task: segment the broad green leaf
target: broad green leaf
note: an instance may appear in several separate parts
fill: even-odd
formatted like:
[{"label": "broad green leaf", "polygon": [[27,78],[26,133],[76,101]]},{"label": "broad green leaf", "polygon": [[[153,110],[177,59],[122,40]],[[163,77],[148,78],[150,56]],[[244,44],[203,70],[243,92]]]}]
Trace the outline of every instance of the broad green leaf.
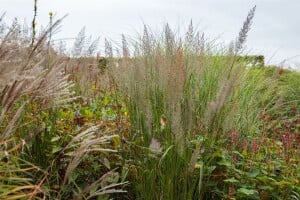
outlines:
[{"label": "broad green leaf", "polygon": [[51,142],[55,142],[61,139],[61,137],[59,136],[55,136],[57,137],[53,137],[51,140]]},{"label": "broad green leaf", "polygon": [[126,180],[129,170],[127,166],[125,166],[122,168],[121,177],[121,182],[124,182]]},{"label": "broad green leaf", "polygon": [[251,172],[247,172],[245,175],[250,178],[254,178],[258,176],[260,173],[261,172],[257,169],[253,169]]},{"label": "broad green leaf", "polygon": [[237,190],[237,195],[243,197],[250,197],[255,199],[255,196],[258,196],[258,191],[251,189],[243,188],[241,188]]},{"label": "broad green leaf", "polygon": [[60,151],[62,148],[59,146],[54,146],[52,149],[51,153],[55,153]]},{"label": "broad green leaf", "polygon": [[234,178],[232,178],[224,180],[224,182],[229,183],[239,183],[239,180],[238,180]]},{"label": "broad green leaf", "polygon": [[223,166],[230,167],[232,166],[231,162],[224,160],[221,161],[216,164]]}]

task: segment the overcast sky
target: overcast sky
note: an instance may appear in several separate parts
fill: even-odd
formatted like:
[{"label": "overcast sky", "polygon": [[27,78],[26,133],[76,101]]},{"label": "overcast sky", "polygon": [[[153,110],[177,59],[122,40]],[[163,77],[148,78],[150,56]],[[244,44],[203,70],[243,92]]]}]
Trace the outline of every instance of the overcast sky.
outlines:
[{"label": "overcast sky", "polygon": [[[144,23],[155,29],[159,28],[166,22],[175,27],[186,28],[188,25],[191,18],[194,24],[202,31],[211,38],[219,38],[219,41],[228,42],[235,39],[249,10],[255,5],[257,5],[257,9],[247,43],[247,51],[250,54],[261,54],[265,55],[267,61],[272,64],[277,64],[286,59],[297,56],[299,56],[290,60],[294,62],[300,62],[300,0],[257,0],[255,1],[245,0],[137,0],[38,0],[38,13],[37,24],[46,26],[49,20],[47,14],[51,11],[59,18],[68,13],[68,17],[63,22],[62,30],[56,35],[56,38],[74,38],[82,27],[86,26],[86,34],[103,39],[106,37],[115,40],[120,40],[122,32],[126,35],[134,35],[142,30]],[[34,0],[0,0],[0,12],[6,12],[6,21],[9,22],[16,16],[21,21],[25,19],[30,24],[33,14],[33,4]]]}]

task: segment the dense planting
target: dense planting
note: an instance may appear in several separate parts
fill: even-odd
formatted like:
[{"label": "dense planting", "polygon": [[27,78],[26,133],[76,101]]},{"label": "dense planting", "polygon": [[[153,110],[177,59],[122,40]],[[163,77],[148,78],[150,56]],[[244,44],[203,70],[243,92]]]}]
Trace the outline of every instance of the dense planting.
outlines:
[{"label": "dense planting", "polygon": [[276,67],[264,66],[263,56],[240,56],[254,15],[255,7],[249,13],[237,38],[227,47],[219,49],[202,34],[196,31],[191,22],[184,37],[175,34],[166,23],[161,34],[152,33],[150,28],[145,26],[141,38],[128,40],[123,36],[121,41],[122,45],[116,56],[110,41],[105,40],[105,55],[94,57],[97,42],[86,40],[83,29],[78,36],[70,57],[51,44],[51,36],[58,26],[61,20],[54,22],[51,15],[51,26],[37,35],[35,30],[29,34],[17,22],[7,26],[1,18],[0,35],[0,199],[165,199],[170,200],[195,199],[300,199],[300,102],[300,72],[286,70]]}]

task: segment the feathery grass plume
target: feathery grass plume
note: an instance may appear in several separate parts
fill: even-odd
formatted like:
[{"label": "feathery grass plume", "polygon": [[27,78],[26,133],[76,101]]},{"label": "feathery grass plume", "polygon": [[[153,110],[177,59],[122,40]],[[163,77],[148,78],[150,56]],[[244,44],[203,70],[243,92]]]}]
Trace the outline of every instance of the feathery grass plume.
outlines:
[{"label": "feathery grass plume", "polygon": [[[125,193],[127,192],[121,189],[115,189],[119,186],[123,186],[129,183],[127,182],[115,184],[111,184],[104,187],[99,188],[99,185],[105,185],[105,181],[111,177],[113,177],[116,170],[117,169],[115,169],[108,172],[99,178],[98,180],[91,184],[85,187],[80,193],[76,199],[80,200],[81,199],[86,196],[88,200],[94,197],[97,197],[108,194]],[[91,192],[91,191],[96,188],[98,189],[94,192]]]},{"label": "feathery grass plume", "polygon": [[57,45],[57,42],[55,46],[55,51],[56,51],[58,55],[62,55],[66,56],[66,50],[67,50],[66,46],[66,42],[64,41],[59,41]]},{"label": "feathery grass plume", "polygon": [[150,155],[154,155],[161,154],[162,150],[162,148],[160,142],[159,142],[155,139],[153,137],[149,146],[149,148],[151,152],[150,151]]},{"label": "feathery grass plume", "polygon": [[1,24],[3,20],[6,13],[5,12],[1,14],[0,18],[0,22]]},{"label": "feathery grass plume", "polygon": [[85,55],[86,57],[95,56],[93,55],[97,52],[99,44],[99,38],[97,38],[95,39],[89,43],[87,45],[87,49],[85,51]]},{"label": "feathery grass plume", "polygon": [[239,33],[239,35],[235,42],[230,44],[228,54],[230,58],[229,61],[230,65],[230,69],[228,71],[228,76],[227,74],[228,79],[230,78],[231,74],[231,72],[235,64],[238,54],[241,53],[243,47],[246,41],[248,33],[250,30],[254,16],[256,8],[256,6],[254,6],[249,12],[246,19],[243,24],[243,25]]},{"label": "feathery grass plume", "polygon": [[191,20],[189,25],[188,28],[187,32],[186,33],[185,39],[186,43],[191,44],[193,43],[194,37],[195,32],[194,34],[194,28],[192,20]]},{"label": "feathery grass plume", "polygon": [[89,57],[94,55],[98,48],[99,40],[99,38],[92,40],[92,36],[86,37],[86,29],[84,26],[79,32],[76,38],[75,39],[71,52],[72,56],[76,58],[83,57]]},{"label": "feathery grass plume", "polygon": [[85,45],[86,38],[85,31],[85,27],[83,27],[78,34],[75,40],[72,50],[72,54],[74,57],[78,57],[78,56],[82,55],[83,49]]},{"label": "feathery grass plume", "polygon": [[170,28],[168,23],[167,23],[164,28],[165,45],[166,55],[168,55],[173,56],[175,48],[175,39],[174,34]]},{"label": "feathery grass plume", "polygon": [[216,99],[212,101],[215,106],[211,106],[207,107],[206,116],[206,126],[210,127],[213,123],[215,127],[219,127],[221,121],[226,121],[224,115],[220,115],[226,108],[228,104],[232,104],[230,102],[234,94],[236,89],[238,89],[237,85],[242,81],[237,79],[243,77],[247,73],[244,67],[241,63],[236,63],[237,54],[241,51],[243,46],[246,41],[247,35],[250,29],[253,17],[255,12],[256,6],[250,10],[241,30],[238,38],[234,43],[230,45],[227,55],[227,59],[225,61],[225,66],[229,66],[225,68],[224,73],[227,76],[222,76],[219,82],[219,88],[217,94]]},{"label": "feathery grass plume", "polygon": [[105,37],[105,55],[106,57],[111,59],[112,57],[113,59],[113,48],[111,42],[107,39]]},{"label": "feathery grass plume", "polygon": [[[15,40],[16,33],[18,32],[18,25],[16,20],[15,19],[10,27],[3,28],[5,29],[3,32],[4,35],[1,35],[0,54],[0,58],[2,61],[3,62],[1,63],[10,61],[21,53],[19,50],[17,40]],[[3,71],[3,68],[2,69]]]},{"label": "feathery grass plume", "polygon": [[[192,19],[189,24],[187,32],[186,31],[185,36],[184,49],[185,47],[186,51],[190,51],[194,53],[197,53],[200,57],[202,52],[203,54],[204,50],[204,46],[205,42],[204,37],[204,33],[200,33],[200,32],[195,30]],[[199,60],[201,60],[200,58]]]},{"label": "feathery grass plume", "polygon": [[200,154],[201,154],[201,148],[200,144],[196,144],[196,148],[194,150],[192,154],[189,162],[189,166],[188,170],[189,176],[192,176],[194,172],[196,163],[198,159]]},{"label": "feathery grass plume", "polygon": [[256,6],[254,6],[249,12],[246,19],[243,24],[243,26],[240,31],[239,34],[239,35],[235,43],[234,50],[235,54],[238,54],[242,49],[246,41],[247,37],[247,35],[251,27],[255,12],[256,8]]},{"label": "feathery grass plume", "polygon": [[[30,99],[26,102],[37,100],[36,99],[44,100],[50,103],[49,98],[53,99],[53,101],[57,100],[62,101],[66,100],[71,97],[71,93],[68,92],[68,89],[71,85],[67,82],[67,78],[61,74],[61,70],[60,66],[54,66],[55,62],[51,63],[50,69],[46,69],[44,65],[45,58],[47,54],[46,41],[47,36],[50,30],[46,30],[40,37],[32,48],[29,49],[30,44],[25,41],[19,43],[19,37],[15,37],[14,32],[19,32],[18,26],[14,23],[8,30],[1,43],[0,48],[2,55],[0,60],[1,100],[1,108],[0,123],[2,123],[6,114],[14,104],[27,96]],[[14,48],[18,48],[18,55],[15,55],[15,61],[12,61],[11,54],[15,54]],[[54,23],[52,28],[54,28],[60,23],[60,19]],[[7,137],[9,133],[1,134],[1,137]],[[10,71],[6,67],[9,62],[10,66]],[[14,120],[10,122],[17,122]],[[11,130],[10,128],[5,130]]]},{"label": "feathery grass plume", "polygon": [[[18,71],[15,77],[11,76],[12,80],[9,81],[4,87],[1,100],[2,107],[0,121],[2,121],[5,114],[13,105],[17,101],[26,96],[30,96],[32,101],[37,99],[44,100],[50,104],[44,104],[44,108],[48,107],[51,103],[50,98],[57,103],[70,100],[69,99],[72,95],[69,91],[69,89],[72,85],[68,82],[66,77],[61,74],[61,70],[60,65],[55,66],[48,70],[42,69],[41,65],[43,61],[42,60],[31,68],[23,71]],[[6,73],[2,76],[6,76],[12,73]],[[17,71],[19,66],[16,66]],[[28,63],[31,65],[34,63]]]},{"label": "feathery grass plume", "polygon": [[151,51],[151,46],[152,42],[151,40],[152,38],[151,33],[149,33],[149,31],[146,25],[144,25],[144,29],[142,39],[142,48],[144,55],[150,55]]},{"label": "feathery grass plume", "polygon": [[200,33],[198,31],[196,35],[196,40],[194,46],[195,44],[196,49],[195,49],[197,54],[200,56],[202,56],[205,50],[204,47],[205,49],[205,36],[203,32],[200,37]]},{"label": "feathery grass plume", "polygon": [[[184,97],[184,93],[187,75],[185,63],[184,64],[183,49],[180,43],[175,53],[174,62],[172,62],[170,68],[169,68],[167,88],[166,95],[166,101],[167,99],[169,105],[166,105],[167,109],[167,114],[170,120],[172,130],[177,142],[182,143],[183,141],[184,143],[184,136],[182,124],[182,114],[183,112],[181,104]],[[183,147],[181,143],[182,148],[183,151]]]},{"label": "feathery grass plume", "polygon": [[[74,184],[76,181],[70,178],[70,177],[74,171],[83,160],[85,156],[96,152],[98,153],[116,152],[116,150],[110,149],[108,146],[114,138],[119,138],[119,135],[112,135],[109,133],[102,130],[101,135],[99,135],[99,126],[93,126],[81,132],[74,137],[66,146],[63,150],[68,157],[66,160],[68,163],[64,176],[62,185]],[[128,183],[128,182],[115,183],[107,184],[107,180],[112,177],[119,174],[113,172],[116,170],[111,170],[103,175],[98,179],[81,190],[77,196],[80,199],[85,198],[90,199],[90,198],[112,193],[124,193],[125,191],[121,189],[117,189],[117,187],[122,186]]]},{"label": "feathery grass plume", "polygon": [[230,44],[228,54],[230,59],[228,61],[230,67],[227,73],[228,74],[227,77],[229,79],[232,71],[236,62],[238,54],[241,53],[242,50],[247,38],[247,35],[250,30],[254,16],[256,8],[256,6],[254,6],[249,12],[245,21],[244,22],[242,27],[239,33],[239,35],[235,42]]},{"label": "feathery grass plume", "polygon": [[5,26],[6,26],[4,22],[3,21],[3,20],[5,16],[5,12],[1,14],[3,15],[0,16],[0,36],[2,39],[2,35],[6,33],[4,33],[5,31]]},{"label": "feathery grass plume", "polygon": [[99,38],[93,39],[92,40],[92,36],[86,37],[85,34],[85,28],[79,32],[79,33],[74,44],[72,52],[73,52],[73,57],[78,58],[84,58],[93,57],[96,53],[98,49],[99,43]]},{"label": "feathery grass plume", "polygon": [[71,159],[66,170],[64,177],[63,183],[66,184],[69,179],[70,175],[75,168],[79,165],[83,158],[83,155],[87,153],[95,151],[96,152],[116,152],[115,150],[109,149],[104,147],[104,145],[109,143],[113,137],[119,137],[116,135],[106,135],[99,137],[97,137],[96,131],[97,133],[99,127],[95,126],[93,126],[74,137],[68,145],[66,146],[65,151],[71,150]]},{"label": "feathery grass plume", "polygon": [[126,35],[122,34],[122,52],[123,58],[129,58],[130,56],[130,54],[127,41],[125,36]]}]

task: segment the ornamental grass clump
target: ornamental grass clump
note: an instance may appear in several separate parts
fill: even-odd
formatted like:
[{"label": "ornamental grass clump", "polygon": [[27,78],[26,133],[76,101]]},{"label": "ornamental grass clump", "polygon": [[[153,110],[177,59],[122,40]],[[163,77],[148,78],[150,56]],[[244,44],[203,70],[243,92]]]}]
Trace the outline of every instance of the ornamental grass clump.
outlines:
[{"label": "ornamental grass clump", "polygon": [[[34,46],[28,45],[28,38],[24,37],[20,34],[20,26],[16,21],[9,27],[7,27],[7,31],[1,35],[0,53],[1,57],[0,64],[0,72],[1,104],[0,124],[5,123],[7,116],[12,116],[1,135],[1,139],[7,139],[10,135],[14,126],[17,122],[23,108],[27,104],[34,101],[38,101],[43,102],[41,106],[44,109],[51,107],[56,104],[65,103],[72,100],[72,92],[69,90],[73,83],[67,81],[67,75],[63,74],[60,67],[64,64],[60,59],[53,59],[49,68],[47,68],[45,58],[48,52],[44,47],[49,30],[44,31],[41,36],[37,40]],[[58,20],[53,26],[52,29],[56,28],[62,20]],[[18,104],[21,106],[16,106]]]},{"label": "ornamental grass clump", "polygon": [[[74,123],[72,128],[66,128],[69,124],[63,124],[64,128],[59,128],[59,122],[63,120],[72,124],[72,119],[64,118],[66,115],[71,118],[74,111],[70,107],[79,97],[74,94],[75,85],[72,81],[65,67],[70,65],[70,59],[62,54],[57,54],[51,44],[51,34],[56,32],[62,19],[51,21],[51,26],[41,31],[38,38],[35,28],[33,33],[28,35],[15,20],[11,26],[5,25],[1,16],[0,23],[0,135],[0,199],[92,199],[100,196],[105,197],[112,193],[124,193],[120,187],[124,184],[119,181],[119,173],[116,169],[104,168],[97,159],[92,159],[95,154],[104,158],[107,154],[117,152],[112,145],[113,141],[119,141],[119,135],[115,134],[110,130],[99,130],[99,125],[78,127]],[[87,173],[95,175],[84,180],[80,174],[84,169],[84,164],[90,158],[97,167]],[[89,48],[90,54],[93,49]]]},{"label": "ornamental grass clump", "polygon": [[[205,34],[194,29],[193,22],[189,23],[186,33],[182,35],[174,30],[166,23],[159,34],[154,32],[146,24],[140,37],[130,38],[122,35],[119,49],[113,48],[113,43],[105,38],[104,55],[96,54],[98,41],[86,37],[84,28],[79,32],[69,56],[61,47],[57,51],[53,38],[61,20],[55,21],[50,13],[50,26],[38,34],[34,22],[31,34],[16,22],[9,27],[0,20],[0,199],[171,199],[296,199],[300,196],[299,173],[299,74],[286,70],[263,67],[263,58],[242,55],[247,36],[251,26],[256,7],[250,10],[237,38],[228,47],[209,40]],[[33,23],[37,13],[36,0]],[[260,58],[260,65],[256,64],[255,58]]]},{"label": "ornamental grass clump", "polygon": [[[112,68],[115,80],[119,89],[127,98],[132,129],[131,137],[136,143],[128,145],[132,148],[141,150],[137,152],[133,151],[135,160],[129,160],[129,164],[137,171],[138,175],[135,180],[134,191],[137,196],[134,198],[151,199],[191,199],[212,198],[220,195],[208,184],[212,173],[211,168],[214,164],[214,151],[218,151],[216,145],[222,146],[231,140],[230,134],[234,131],[241,133],[239,137],[244,137],[257,134],[261,125],[259,118],[260,110],[267,104],[265,100],[273,89],[266,89],[269,80],[264,77],[262,73],[254,73],[246,66],[242,62],[238,62],[236,58],[242,51],[255,11],[255,7],[250,11],[237,39],[227,48],[217,49],[202,33],[195,31],[191,22],[184,38],[174,33],[167,23],[163,28],[163,34],[156,35],[146,25],[142,36],[132,42],[130,48],[124,46],[127,42],[123,39],[123,56],[127,58],[120,61],[117,68]],[[161,153],[156,157],[148,157],[153,141],[160,144]],[[134,56],[128,58],[128,49],[132,49]]]},{"label": "ornamental grass clump", "polygon": [[[72,100],[73,96],[69,89],[72,87],[72,83],[67,81],[67,76],[61,73],[61,67],[60,60],[53,60],[47,69],[45,57],[48,53],[45,48],[45,41],[49,33],[49,29],[42,32],[40,37],[31,45],[30,37],[26,35],[22,35],[21,27],[16,20],[12,25],[1,24],[2,29],[0,37],[0,73],[1,113],[0,117],[1,131],[0,137],[1,143],[1,157],[1,164],[4,176],[0,183],[1,193],[0,197],[5,199],[22,198],[35,198],[36,195],[44,192],[41,188],[41,182],[33,182],[32,176],[35,170],[39,172],[40,168],[29,161],[24,160],[21,155],[25,152],[26,147],[32,140],[35,136],[33,132],[27,135],[19,133],[20,122],[27,107],[34,102],[40,102],[41,109],[45,110],[55,105],[63,104]],[[60,24],[61,20],[57,20],[52,27],[54,30]],[[6,173],[10,170],[10,174]]]}]

